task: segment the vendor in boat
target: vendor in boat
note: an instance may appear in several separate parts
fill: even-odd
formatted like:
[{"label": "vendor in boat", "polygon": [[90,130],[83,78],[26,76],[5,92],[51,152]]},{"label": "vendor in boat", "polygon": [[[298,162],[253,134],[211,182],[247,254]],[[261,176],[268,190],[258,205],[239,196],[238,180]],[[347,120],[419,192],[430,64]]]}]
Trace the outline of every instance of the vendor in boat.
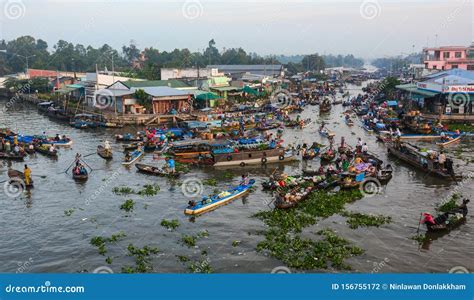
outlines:
[{"label": "vendor in boat", "polygon": [[249,184],[250,183],[250,179],[247,173],[247,175],[245,174],[243,174],[241,178],[241,182],[240,185],[245,186]]},{"label": "vendor in boat", "polygon": [[24,168],[24,172],[23,170],[24,175],[25,185],[28,186],[31,184],[31,170],[25,163]]},{"label": "vendor in boat", "polygon": [[51,144],[50,148],[49,146],[49,151],[50,153],[54,153],[55,152],[55,148],[53,144]]},{"label": "vendor in boat", "polygon": [[130,152],[126,152],[125,157],[125,161],[128,162],[131,160],[131,156]]},{"label": "vendor in boat", "polygon": [[364,143],[361,149],[363,154],[365,154],[365,156],[368,152],[368,147],[366,143]]},{"label": "vendor in boat", "polygon": [[442,150],[438,156],[438,160],[439,168],[442,169],[443,169],[446,161],[446,156]]},{"label": "vendor in boat", "polygon": [[108,154],[109,153],[111,152],[111,146],[109,141],[107,140],[105,140],[104,144],[104,148]]},{"label": "vendor in boat", "polygon": [[357,140],[356,146],[356,150],[359,154],[362,150],[363,143],[361,138],[359,137]]},{"label": "vendor in boat", "polygon": [[55,138],[54,136],[54,141],[58,142],[59,140],[60,142],[61,138],[59,134],[56,134]]}]

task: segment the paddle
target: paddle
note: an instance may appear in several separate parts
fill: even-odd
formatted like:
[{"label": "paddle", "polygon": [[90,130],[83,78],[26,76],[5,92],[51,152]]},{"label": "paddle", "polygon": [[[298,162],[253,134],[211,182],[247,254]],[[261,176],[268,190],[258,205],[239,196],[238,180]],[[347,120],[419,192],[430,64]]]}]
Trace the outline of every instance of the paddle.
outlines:
[{"label": "paddle", "polygon": [[75,162],[75,159],[66,170],[60,173],[57,174],[67,173],[72,166]]},{"label": "paddle", "polygon": [[31,175],[31,176],[43,178],[43,179],[48,177],[45,175],[33,175],[35,174]]},{"label": "paddle", "polygon": [[421,224],[421,220],[423,216],[423,213],[420,213],[420,218],[418,223],[417,234],[419,233],[420,228]]},{"label": "paddle", "polygon": [[94,152],[83,156],[83,158],[96,154],[96,152]]}]

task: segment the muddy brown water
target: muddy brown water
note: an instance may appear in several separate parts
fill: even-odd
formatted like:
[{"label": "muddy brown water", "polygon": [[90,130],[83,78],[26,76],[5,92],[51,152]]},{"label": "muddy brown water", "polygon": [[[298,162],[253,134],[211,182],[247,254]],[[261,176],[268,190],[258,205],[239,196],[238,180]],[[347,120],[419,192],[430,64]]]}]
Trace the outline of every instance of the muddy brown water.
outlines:
[{"label": "muddy brown water", "polygon": [[[209,262],[216,272],[235,273],[266,273],[283,264],[275,259],[256,252],[254,247],[263,238],[255,233],[266,228],[262,222],[250,216],[257,212],[271,209],[272,195],[261,191],[261,182],[277,168],[291,174],[298,174],[303,163],[270,165],[266,168],[240,168],[229,169],[197,168],[176,181],[137,173],[135,167],[127,168],[121,165],[121,145],[114,143],[114,159],[108,163],[95,154],[84,159],[94,170],[86,183],[77,183],[63,171],[69,166],[76,152],[84,154],[95,153],[96,146],[105,139],[113,141],[113,136],[122,130],[109,129],[95,130],[77,130],[65,124],[53,121],[39,114],[33,106],[17,104],[14,109],[0,115],[0,127],[7,126],[22,134],[58,133],[70,136],[75,141],[71,149],[60,149],[59,160],[52,160],[39,154],[25,159],[35,175],[45,175],[47,178],[35,177],[35,189],[14,197],[5,193],[4,182],[0,187],[0,222],[2,230],[0,237],[0,272],[91,272],[100,266],[107,266],[118,273],[124,265],[134,266],[133,258],[126,255],[126,249],[129,244],[142,247],[146,245],[157,246],[162,252],[152,258],[153,272],[174,273],[188,272],[187,268],[177,260],[176,255],[185,255],[198,260],[202,250],[207,250]],[[347,210],[365,213],[383,214],[392,217],[392,222],[377,228],[350,229],[342,216],[335,215],[304,230],[309,233],[327,227],[334,229],[337,233],[365,250],[363,255],[351,258],[347,261],[356,272],[447,272],[458,265],[474,271],[474,237],[472,213],[465,224],[421,247],[408,237],[416,234],[420,213],[426,211],[433,212],[436,204],[444,199],[455,189],[472,198],[474,191],[472,181],[465,181],[456,186],[425,174],[387,155],[384,145],[376,142],[375,136],[364,131],[357,121],[353,127],[347,127],[342,118],[343,106],[337,105],[326,115],[320,115],[317,106],[310,106],[301,114],[303,118],[312,118],[313,123],[303,130],[293,129],[285,130],[284,138],[286,143],[319,142],[328,144],[316,131],[323,118],[337,134],[336,142],[343,134],[349,144],[354,145],[359,135],[369,145],[369,149],[394,167],[394,177],[379,195],[364,198],[346,206]],[[180,183],[189,178],[197,179],[218,178],[218,187],[204,186],[203,194],[238,183],[242,172],[248,172],[257,182],[257,188],[254,192],[223,207],[194,219],[185,216],[183,211],[189,199],[183,195]],[[466,162],[472,159],[473,141],[465,140],[448,148],[460,170],[465,173],[474,171],[474,165]],[[123,240],[107,246],[107,255],[114,259],[110,266],[89,241],[94,236],[108,236],[121,231],[127,235]],[[158,184],[162,190],[155,196],[148,197],[115,195],[111,190],[117,186],[126,186],[138,189],[145,184]],[[189,249],[180,242],[182,234],[195,234],[206,229],[210,236],[198,240],[197,247]],[[178,219],[181,225],[172,233],[160,225],[162,219]],[[129,198],[136,200],[134,211],[127,214],[118,207]],[[6,180],[6,165],[0,167],[0,181]],[[308,163],[309,167],[318,168],[320,163],[316,160]],[[357,94],[360,87],[349,86],[351,94]],[[152,162],[152,155],[147,155],[140,162]],[[14,168],[21,169],[24,163],[13,163]],[[315,270],[311,272],[333,272],[330,270]],[[64,212],[68,210],[73,211],[69,217]],[[235,241],[241,241],[236,247],[231,244]],[[422,145],[435,148],[434,143]]]}]

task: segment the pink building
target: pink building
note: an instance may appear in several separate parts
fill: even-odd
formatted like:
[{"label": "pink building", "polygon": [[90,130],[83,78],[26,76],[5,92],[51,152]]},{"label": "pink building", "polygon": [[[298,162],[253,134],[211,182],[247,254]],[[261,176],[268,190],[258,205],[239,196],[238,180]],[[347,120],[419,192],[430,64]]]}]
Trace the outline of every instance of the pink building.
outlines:
[{"label": "pink building", "polygon": [[425,68],[429,69],[446,70],[455,69],[457,68],[465,70],[474,70],[474,44],[468,47],[462,46],[445,46],[434,48],[423,48],[423,57]]}]

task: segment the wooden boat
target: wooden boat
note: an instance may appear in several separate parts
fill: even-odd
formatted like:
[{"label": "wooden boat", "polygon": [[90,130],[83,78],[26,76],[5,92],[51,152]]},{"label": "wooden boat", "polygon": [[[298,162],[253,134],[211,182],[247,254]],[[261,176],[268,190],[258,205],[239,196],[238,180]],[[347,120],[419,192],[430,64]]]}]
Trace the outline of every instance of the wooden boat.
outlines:
[{"label": "wooden boat", "polygon": [[454,143],[459,142],[463,135],[462,134],[460,135],[456,136],[458,137],[453,137],[453,138],[445,142],[437,143],[438,146],[442,147],[447,146]]},{"label": "wooden boat", "polygon": [[387,167],[381,170],[377,174],[377,179],[381,184],[385,184],[389,182],[391,180],[393,172],[393,170],[390,165],[387,165]]},{"label": "wooden boat", "polygon": [[338,105],[343,103],[343,100],[336,100],[335,102],[334,100],[332,104],[334,105]]},{"label": "wooden boat", "polygon": [[326,105],[320,104],[320,110],[319,108],[320,113],[323,113],[330,112],[331,108],[331,104],[327,105],[326,103]]},{"label": "wooden boat", "polygon": [[386,144],[388,153],[413,166],[426,172],[431,175],[432,175],[449,180],[463,179],[461,175],[450,174],[447,170],[439,168],[434,160],[428,158],[420,152],[417,146],[406,143],[402,143],[399,147],[392,143]]},{"label": "wooden boat", "polygon": [[[276,208],[283,209],[288,209],[293,207],[297,205],[297,203],[301,202],[307,199],[310,195],[313,190],[313,187],[304,188],[306,189],[298,187],[287,193],[284,194],[286,195],[279,194],[276,196],[276,200],[274,204]],[[299,189],[300,191],[297,190]]]},{"label": "wooden boat", "polygon": [[9,178],[11,179],[10,183],[17,181],[18,179],[22,180],[20,181],[26,185],[24,186],[28,189],[29,188],[33,188],[34,186],[33,178],[32,180],[30,177],[30,182],[27,186],[25,182],[24,182],[25,178],[24,173],[20,171],[9,168],[7,173]]},{"label": "wooden boat", "polygon": [[256,130],[261,131],[265,131],[275,129],[280,127],[281,125],[278,123],[272,123],[274,124],[270,124],[263,126],[259,126],[255,127]]},{"label": "wooden boat", "polygon": [[302,159],[305,160],[311,160],[318,156],[320,152],[320,148],[313,148],[308,150],[307,150],[305,154],[303,156],[302,154]]},{"label": "wooden boat", "polygon": [[452,229],[456,227],[465,222],[468,211],[467,204],[471,201],[468,199],[464,199],[462,204],[456,208],[448,212],[443,213],[432,219],[434,223],[427,221],[433,217],[430,214],[426,213],[423,214],[425,217],[422,222],[426,225],[428,232],[440,231],[444,231]]},{"label": "wooden boat", "polygon": [[312,106],[319,105],[320,103],[319,99],[314,99],[312,100],[311,100],[307,103]]},{"label": "wooden boat", "polygon": [[388,131],[379,131],[376,136],[376,140],[383,143],[391,142],[392,140],[392,136],[390,132]]},{"label": "wooden boat", "polygon": [[88,174],[74,174],[74,172],[72,176],[74,180],[80,182],[84,182],[88,180]]},{"label": "wooden boat", "polygon": [[49,157],[56,158],[58,157],[58,153],[56,149],[54,151],[50,151],[50,146],[41,145],[35,144],[34,147],[35,151],[40,153]]},{"label": "wooden boat", "polygon": [[43,139],[39,139],[42,145],[46,146],[50,146],[52,145],[55,147],[70,147],[73,143],[73,141],[69,138],[57,140],[56,141],[54,137],[49,137],[51,138]]},{"label": "wooden boat", "polygon": [[441,139],[441,136],[439,135],[429,135],[411,134],[403,134],[400,136],[400,140],[428,140]]},{"label": "wooden boat", "polygon": [[235,153],[212,154],[215,162],[214,167],[234,166],[239,166],[243,167],[247,165],[263,165],[267,163],[287,162],[297,160],[297,158],[291,150],[286,150],[283,148],[274,148],[276,149],[258,150],[246,150]]},{"label": "wooden boat", "polygon": [[369,133],[373,133],[374,131],[374,129],[373,129],[367,125],[363,123],[362,122],[361,126],[363,129]]},{"label": "wooden boat", "polygon": [[185,209],[184,213],[187,215],[199,215],[211,211],[232,201],[240,197],[249,192],[251,188],[254,184],[256,180],[251,179],[248,185],[239,185],[233,188],[216,195],[212,195],[208,197],[203,198],[203,200],[196,203],[190,200],[189,206]]},{"label": "wooden boat", "polygon": [[331,136],[335,136],[335,133],[326,129],[322,129],[324,130],[319,130],[319,134],[322,136],[327,137]]},{"label": "wooden boat", "polygon": [[122,146],[125,152],[126,151],[130,151],[135,150],[139,147],[139,143],[130,143],[132,144],[127,144]]},{"label": "wooden boat", "polygon": [[149,152],[155,151],[157,148],[156,144],[153,142],[148,142],[144,144],[144,151]]},{"label": "wooden boat", "polygon": [[170,173],[164,170],[164,169],[149,165],[143,164],[137,164],[139,163],[135,164],[135,165],[139,172],[157,176],[180,177],[179,176],[182,174],[178,172],[172,173]]},{"label": "wooden boat", "polygon": [[354,121],[353,120],[349,118],[348,120],[346,117],[345,122],[347,126],[353,126],[354,125]]},{"label": "wooden boat", "polygon": [[320,157],[322,161],[326,161],[328,162],[334,160],[334,159],[336,156],[335,150],[334,152],[333,150],[330,154],[328,151],[325,152],[320,155]]},{"label": "wooden boat", "polygon": [[100,144],[97,148],[97,153],[100,157],[104,159],[109,160],[113,158],[113,154],[112,150],[109,150],[105,149],[105,147],[101,145]]},{"label": "wooden boat", "polygon": [[128,161],[126,160],[121,164],[125,165],[130,165],[132,164],[144,155],[144,152],[142,150],[138,149],[130,153],[130,158]]},{"label": "wooden boat", "polygon": [[134,136],[130,134],[127,134],[123,135],[116,135],[116,141],[119,142],[139,142],[143,141],[143,137],[138,136]]},{"label": "wooden boat", "polygon": [[21,153],[7,152],[9,153],[4,152],[0,152],[0,159],[10,160],[23,161],[26,155],[25,153]]}]

